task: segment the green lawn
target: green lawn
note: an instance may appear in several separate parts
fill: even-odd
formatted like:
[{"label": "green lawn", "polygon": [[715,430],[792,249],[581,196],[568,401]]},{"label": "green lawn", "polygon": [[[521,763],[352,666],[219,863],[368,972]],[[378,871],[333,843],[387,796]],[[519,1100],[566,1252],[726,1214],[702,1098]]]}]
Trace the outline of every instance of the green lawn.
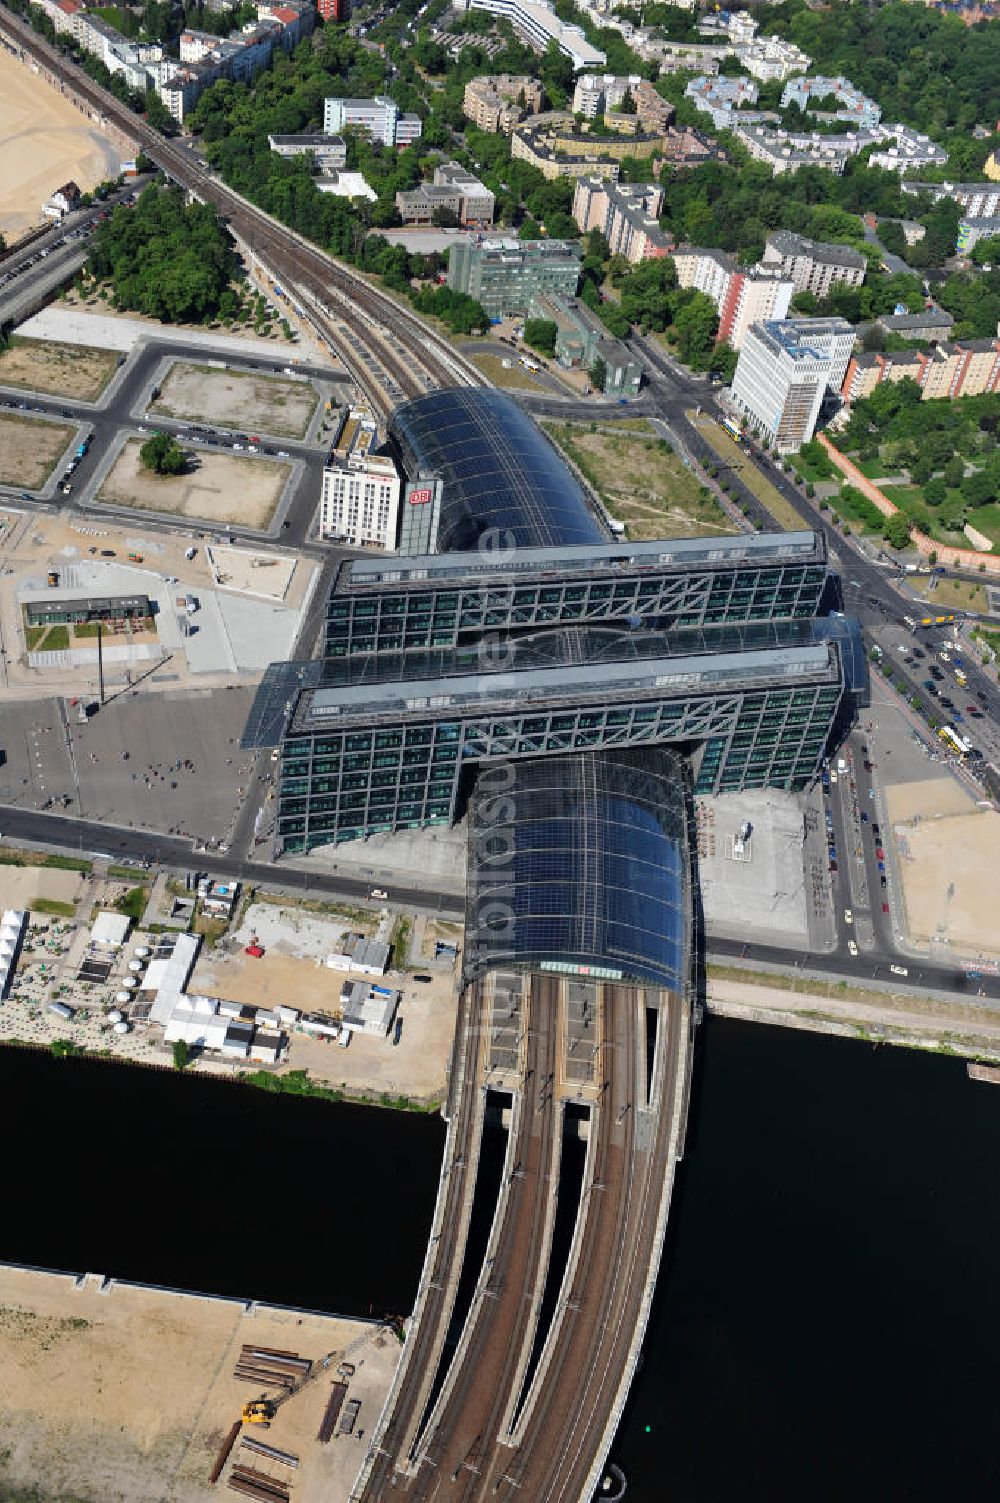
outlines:
[{"label": "green lawn", "polygon": [[902,472],[899,467],[890,464],[880,458],[862,461],[858,459],[857,455],[850,455],[851,460],[861,472],[869,479],[875,480],[882,477],[899,476]]}]

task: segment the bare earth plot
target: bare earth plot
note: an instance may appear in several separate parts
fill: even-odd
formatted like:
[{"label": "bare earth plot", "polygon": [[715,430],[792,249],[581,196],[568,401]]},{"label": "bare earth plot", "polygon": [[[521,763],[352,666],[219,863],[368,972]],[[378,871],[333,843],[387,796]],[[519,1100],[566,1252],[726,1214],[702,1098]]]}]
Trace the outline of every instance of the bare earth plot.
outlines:
[{"label": "bare earth plot", "polygon": [[[369,1430],[382,1406],[400,1350],[396,1337],[365,1322],[195,1296],[177,1297],[158,1290],[115,1284],[103,1292],[95,1275],[75,1289],[72,1277],[5,1268],[0,1269],[0,1408],[5,1420],[0,1456],[0,1497],[34,1503],[203,1503],[235,1496],[227,1487],[228,1468],[216,1488],[208,1483],[214,1460],[243,1403],[260,1395],[261,1386],[232,1378],[243,1343],[295,1351],[315,1361],[346,1348],[367,1332],[369,1338],[351,1354],[356,1374],[350,1379],[349,1396],[360,1400],[359,1428]],[[329,1369],[288,1401],[262,1439],[300,1458],[300,1469],[287,1473],[296,1503],[347,1500],[365,1448],[352,1435],[321,1445],[316,1440],[337,1358]],[[233,1455],[245,1465],[253,1458],[244,1450]]]},{"label": "bare earth plot", "polygon": [[995,810],[978,808],[954,781],[936,779],[889,787],[888,798],[903,887],[907,930],[911,943],[948,945],[955,957],[997,956],[1000,952],[1000,939],[996,919],[996,852],[1000,829],[1000,815]]},{"label": "bare earth plot", "polygon": [[289,474],[288,464],[202,451],[191,459],[195,468],[180,476],[158,476],[142,467],[140,459],[141,440],[129,440],[103,483],[98,499],[109,504],[170,513],[215,524],[236,524],[255,529],[265,529],[271,520]]},{"label": "bare earth plot", "polygon": [[544,427],[594,487],[612,516],[626,524],[629,537],[636,540],[731,533],[733,527],[713,497],[675,453],[669,452],[653,438],[645,439],[590,428],[584,425],[548,423]]},{"label": "bare earth plot", "polygon": [[29,490],[37,490],[44,484],[68,442],[73,430],[70,424],[57,424],[11,414],[1,414],[0,419],[0,484],[21,486]]},{"label": "bare earth plot", "polygon": [[177,360],[161,385],[160,396],[150,410],[169,417],[269,435],[300,438],[305,435],[319,401],[319,394],[312,384],[262,374],[240,373]]},{"label": "bare earth plot", "polygon": [[0,353],[0,385],[70,397],[80,401],[94,400],[100,395],[117,367],[119,357],[114,351],[17,337],[9,350]]}]

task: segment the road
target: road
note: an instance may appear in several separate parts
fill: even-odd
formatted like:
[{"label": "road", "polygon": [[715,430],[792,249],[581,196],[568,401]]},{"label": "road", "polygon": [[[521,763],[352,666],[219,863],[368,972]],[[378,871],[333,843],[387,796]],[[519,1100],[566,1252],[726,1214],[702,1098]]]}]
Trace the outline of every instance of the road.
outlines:
[{"label": "road", "polygon": [[[150,384],[162,360],[171,359],[205,363],[205,347],[151,338],[130,355],[101,402],[74,401],[71,397],[50,397],[0,388],[0,410],[24,411],[76,422],[91,442],[87,453],[73,473],[69,495],[59,489],[62,473],[57,473],[34,501],[42,508],[77,512],[83,519],[105,514],[135,524],[135,510],[104,505],[96,500],[111,451],[124,433],[141,436],[155,428],[179,435],[193,453],[199,446],[191,443],[192,422],[146,415]],[[330,545],[309,548],[318,510],[327,445],[318,435],[310,441],[265,437],[262,453],[285,453],[296,467],[291,491],[276,512],[267,535],[237,523],[227,524],[224,532],[256,545],[268,536],[326,559],[331,553]],[[272,361],[259,356],[227,354],[222,357],[226,368],[237,372],[279,374],[287,368],[287,354],[276,352]],[[231,450],[239,434],[215,426],[201,435],[207,452]],[[177,534],[178,517],[143,512],[142,527]],[[295,372],[328,385],[348,379],[326,368],[296,365]],[[27,495],[8,486],[8,494],[22,502]],[[352,550],[333,549],[339,559],[351,555]]]}]

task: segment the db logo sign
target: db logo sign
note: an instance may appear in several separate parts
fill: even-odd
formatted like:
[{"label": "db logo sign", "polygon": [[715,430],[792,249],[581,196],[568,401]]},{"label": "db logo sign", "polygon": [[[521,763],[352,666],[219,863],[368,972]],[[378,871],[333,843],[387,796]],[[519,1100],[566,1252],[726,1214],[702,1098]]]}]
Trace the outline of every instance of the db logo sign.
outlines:
[{"label": "db logo sign", "polygon": [[409,497],[409,505],[419,505],[429,503],[432,498],[432,490],[429,488],[419,488],[411,490]]}]

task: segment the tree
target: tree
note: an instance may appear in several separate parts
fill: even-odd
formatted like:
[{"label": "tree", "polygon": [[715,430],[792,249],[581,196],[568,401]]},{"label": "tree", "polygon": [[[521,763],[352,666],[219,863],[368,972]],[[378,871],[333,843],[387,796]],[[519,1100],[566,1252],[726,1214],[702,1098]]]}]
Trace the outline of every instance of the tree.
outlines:
[{"label": "tree", "polygon": [[607,374],[607,367],[603,357],[597,356],[590,368],[589,375],[592,386],[598,391],[603,392],[606,386]]},{"label": "tree", "polygon": [[555,354],[555,343],[558,330],[556,324],[553,320],[528,318],[524,323],[524,339],[527,344],[543,355],[552,358]]},{"label": "tree", "polygon": [[986,505],[997,498],[997,480],[988,470],[973,471],[962,480],[960,487],[962,497],[969,506],[976,508]]},{"label": "tree", "polygon": [[947,498],[947,487],[944,480],[940,478],[934,478],[927,481],[923,489],[924,498],[928,505],[938,508]]},{"label": "tree", "polygon": [[953,489],[959,487],[964,477],[965,469],[965,461],[957,455],[945,465],[943,472],[943,478],[946,486]]},{"label": "tree", "polygon": [[182,472],[186,464],[186,455],[172,436],[164,432],[158,432],[149,438],[140,448],[140,458],[143,466],[160,475],[176,475]]},{"label": "tree", "polygon": [[895,549],[904,549],[909,541],[911,533],[911,523],[904,513],[897,512],[885,520],[883,527],[883,536],[889,546]]},{"label": "tree", "polygon": [[186,1042],[180,1040],[173,1042],[172,1051],[173,1063],[175,1068],[179,1070],[185,1069],[191,1061],[191,1051],[189,1046]]}]

